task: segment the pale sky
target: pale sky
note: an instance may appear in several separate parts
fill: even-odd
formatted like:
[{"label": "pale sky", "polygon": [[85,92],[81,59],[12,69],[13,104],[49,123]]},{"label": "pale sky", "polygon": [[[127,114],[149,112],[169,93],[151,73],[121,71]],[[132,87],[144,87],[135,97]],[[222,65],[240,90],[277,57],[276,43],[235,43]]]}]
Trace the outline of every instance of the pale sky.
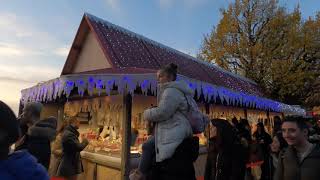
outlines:
[{"label": "pale sky", "polygon": [[[94,1],[84,0],[57,0],[53,1],[45,0],[24,1],[14,0],[0,0],[0,100],[9,104],[17,113],[21,89],[27,88],[41,81],[45,81],[59,76],[61,71],[70,47],[84,12],[87,12],[150,38],[154,40],[189,54],[194,55],[198,52],[204,35],[210,32],[213,26],[217,24],[220,18],[219,9],[227,6],[227,4],[233,0],[98,0]],[[304,18],[315,15],[316,12],[320,10],[320,0],[280,0],[280,4],[285,4],[290,10],[299,3]]]}]

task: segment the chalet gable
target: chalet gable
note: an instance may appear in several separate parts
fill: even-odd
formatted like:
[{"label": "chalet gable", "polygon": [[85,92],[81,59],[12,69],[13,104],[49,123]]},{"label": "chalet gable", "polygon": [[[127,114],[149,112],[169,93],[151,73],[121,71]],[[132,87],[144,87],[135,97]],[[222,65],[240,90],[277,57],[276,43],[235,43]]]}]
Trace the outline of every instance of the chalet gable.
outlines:
[{"label": "chalet gable", "polygon": [[96,38],[93,33],[89,31],[84,41],[83,46],[73,67],[71,73],[78,73],[83,72],[96,70],[100,69],[111,68],[111,64],[107,61],[105,56]]}]

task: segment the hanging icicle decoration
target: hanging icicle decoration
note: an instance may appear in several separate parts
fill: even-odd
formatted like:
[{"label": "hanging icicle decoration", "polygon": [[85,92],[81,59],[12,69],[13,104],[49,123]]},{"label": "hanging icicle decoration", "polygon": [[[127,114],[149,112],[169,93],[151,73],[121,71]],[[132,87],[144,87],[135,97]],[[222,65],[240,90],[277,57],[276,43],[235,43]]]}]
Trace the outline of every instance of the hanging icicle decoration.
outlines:
[{"label": "hanging icicle decoration", "polygon": [[94,92],[95,85],[95,81],[94,77],[90,76],[88,79],[88,85],[87,89],[90,96],[92,96]]},{"label": "hanging icicle decoration", "polygon": [[[126,88],[132,95],[137,85],[140,86],[145,95],[149,88],[155,95],[157,88],[157,81],[154,74],[105,74],[103,75],[81,75],[65,76],[42,83],[30,88],[26,89],[21,92],[21,101],[25,103],[27,102],[36,101],[46,102],[54,100],[61,96],[63,94],[68,98],[74,88],[78,88],[78,95],[83,96],[85,91],[88,91],[89,95],[92,96],[96,89],[99,95],[100,95],[103,89],[108,96],[115,85],[117,85],[119,93],[124,93]],[[240,92],[236,92],[226,88],[217,86],[179,75],[177,80],[182,80],[186,82],[189,87],[195,92],[197,90],[198,99],[201,92],[203,93],[205,100],[210,101],[212,96],[215,103],[218,97],[222,102],[224,101],[229,105],[236,106],[238,102],[242,107],[262,109],[263,110],[269,110],[277,112],[283,112],[295,114],[305,114],[305,110],[298,107],[288,105],[268,99]]]},{"label": "hanging icicle decoration", "polygon": [[64,91],[67,98],[69,97],[72,90],[73,90],[74,86],[75,83],[71,80],[68,80],[65,82]]},{"label": "hanging icicle decoration", "polygon": [[101,95],[101,91],[102,91],[104,87],[103,84],[104,84],[103,81],[104,80],[98,79],[96,81],[96,88],[98,92],[99,97]]},{"label": "hanging icicle decoration", "polygon": [[82,98],[84,94],[84,93],[86,89],[86,86],[88,85],[86,85],[84,80],[83,79],[79,79],[76,81],[76,85],[78,89],[78,93]]}]

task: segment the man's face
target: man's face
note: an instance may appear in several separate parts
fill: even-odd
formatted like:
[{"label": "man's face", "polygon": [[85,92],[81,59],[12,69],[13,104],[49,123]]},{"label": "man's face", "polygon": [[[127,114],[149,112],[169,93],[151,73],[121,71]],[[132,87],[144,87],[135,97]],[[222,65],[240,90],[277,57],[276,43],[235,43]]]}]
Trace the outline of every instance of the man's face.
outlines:
[{"label": "man's face", "polygon": [[292,146],[298,145],[303,142],[306,141],[307,141],[307,130],[301,130],[295,122],[284,122],[282,125],[282,131],[283,137],[289,145],[294,145]]}]

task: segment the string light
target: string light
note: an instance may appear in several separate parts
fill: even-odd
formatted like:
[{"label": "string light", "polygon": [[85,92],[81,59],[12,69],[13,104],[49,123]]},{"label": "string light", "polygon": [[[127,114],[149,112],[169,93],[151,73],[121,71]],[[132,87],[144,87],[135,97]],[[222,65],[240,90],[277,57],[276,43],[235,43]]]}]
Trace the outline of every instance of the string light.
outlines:
[{"label": "string light", "polygon": [[[21,100],[22,102],[39,101],[48,101],[55,100],[63,94],[67,97],[69,97],[71,92],[74,88],[78,88],[78,94],[82,96],[86,89],[92,96],[95,87],[97,89],[99,94],[104,89],[108,96],[114,85],[118,86],[118,92],[121,93],[125,92],[126,87],[128,92],[132,94],[136,88],[136,85],[140,86],[144,94],[148,88],[151,88],[152,92],[156,92],[157,86],[157,82],[154,74],[142,74],[122,75],[111,74],[113,75],[88,75],[64,76],[47,82],[41,83],[33,87],[23,90]],[[192,90],[196,91],[199,96],[202,92],[208,102],[212,96],[215,103],[218,97],[221,101],[226,101],[228,105],[235,106],[237,102],[243,107],[260,109],[265,110],[269,110],[277,112],[281,112],[305,115],[305,110],[301,108],[285,104],[258,96],[248,94],[241,92],[237,92],[227,88],[210,84],[192,79],[181,75],[178,75],[178,80],[186,82]]]}]

